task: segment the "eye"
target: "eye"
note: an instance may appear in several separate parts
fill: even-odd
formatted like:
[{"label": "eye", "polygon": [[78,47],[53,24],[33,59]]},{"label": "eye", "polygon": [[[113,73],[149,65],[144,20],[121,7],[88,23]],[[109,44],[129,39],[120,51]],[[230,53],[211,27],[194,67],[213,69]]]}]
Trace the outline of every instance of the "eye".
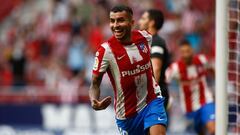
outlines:
[{"label": "eye", "polygon": [[111,18],[110,21],[112,23],[116,22],[115,21],[115,20]]},{"label": "eye", "polygon": [[118,22],[124,22],[126,20],[124,18],[120,18],[119,17]]}]

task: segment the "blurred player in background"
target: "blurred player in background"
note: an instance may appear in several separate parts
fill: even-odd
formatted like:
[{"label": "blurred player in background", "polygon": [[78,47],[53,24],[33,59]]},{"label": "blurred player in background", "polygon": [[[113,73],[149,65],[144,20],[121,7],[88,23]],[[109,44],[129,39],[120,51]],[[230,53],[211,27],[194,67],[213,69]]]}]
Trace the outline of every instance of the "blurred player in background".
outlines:
[{"label": "blurred player in background", "polygon": [[158,35],[158,31],[162,28],[164,22],[164,18],[163,13],[159,10],[152,9],[145,11],[138,22],[140,30],[146,30],[152,35],[151,54],[151,60],[153,68],[154,75],[155,79],[158,83],[161,88],[163,98],[164,96],[165,98],[165,108],[167,107],[169,96],[167,85],[167,84],[165,81],[165,72],[169,64],[169,54],[166,45],[165,40]]},{"label": "blurred player in background", "polygon": [[150,47],[152,40],[152,36],[145,31],[131,31],[134,23],[132,9],[126,6],[120,5],[112,8],[110,12],[110,25],[113,35],[108,41],[102,44],[96,53],[95,62],[93,69],[93,76],[89,94],[92,107],[96,110],[101,110],[107,108],[111,102],[111,97],[107,97],[101,100],[100,99],[100,86],[102,78],[105,72],[107,72],[112,84],[114,91],[114,104],[116,115],[116,120],[119,130],[122,135],[142,135],[146,134],[155,135],[166,135],[166,127],[167,119],[164,104],[164,99],[161,95],[161,91],[153,76],[150,57]]},{"label": "blurred player in background", "polygon": [[186,113],[187,118],[194,121],[194,128],[200,135],[204,135],[206,131],[205,130],[212,135],[215,133],[215,106],[212,93],[210,91],[206,81],[206,75],[211,71],[213,71],[213,69],[210,65],[205,55],[194,55],[193,49],[188,41],[185,40],[180,43],[180,51],[181,57],[179,61],[172,63],[170,67],[166,70],[166,78],[168,83],[173,79],[177,79],[179,81],[180,89],[180,97],[183,109]]}]

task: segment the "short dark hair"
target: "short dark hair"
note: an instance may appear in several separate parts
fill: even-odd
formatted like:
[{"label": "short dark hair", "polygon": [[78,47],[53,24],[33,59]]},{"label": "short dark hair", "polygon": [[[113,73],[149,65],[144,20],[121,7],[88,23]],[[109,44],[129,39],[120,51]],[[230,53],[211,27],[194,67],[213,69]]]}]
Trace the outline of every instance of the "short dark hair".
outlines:
[{"label": "short dark hair", "polygon": [[148,9],[150,10],[147,10],[148,15],[149,13],[149,19],[154,21],[155,22],[154,27],[158,30],[162,28],[164,21],[164,16],[161,10],[153,9]]},{"label": "short dark hair", "polygon": [[181,46],[182,46],[186,45],[191,47],[191,43],[186,39],[182,39],[179,44]]},{"label": "short dark hair", "polygon": [[113,13],[125,11],[130,15],[128,16],[132,17],[133,16],[133,12],[131,8],[125,5],[117,5],[113,7],[110,11],[111,12],[115,12]]}]

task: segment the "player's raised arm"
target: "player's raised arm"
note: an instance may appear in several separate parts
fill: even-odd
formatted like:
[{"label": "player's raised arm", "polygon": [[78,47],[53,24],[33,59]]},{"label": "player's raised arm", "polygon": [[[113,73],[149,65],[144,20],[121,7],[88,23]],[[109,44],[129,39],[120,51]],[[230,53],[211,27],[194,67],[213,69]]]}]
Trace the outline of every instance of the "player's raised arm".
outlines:
[{"label": "player's raised arm", "polygon": [[91,103],[93,109],[98,110],[106,109],[109,106],[111,102],[111,97],[109,96],[103,99],[104,100],[99,100],[100,96],[100,86],[102,79],[104,73],[99,73],[98,75],[94,74],[93,73],[92,80],[89,92],[89,96]]}]

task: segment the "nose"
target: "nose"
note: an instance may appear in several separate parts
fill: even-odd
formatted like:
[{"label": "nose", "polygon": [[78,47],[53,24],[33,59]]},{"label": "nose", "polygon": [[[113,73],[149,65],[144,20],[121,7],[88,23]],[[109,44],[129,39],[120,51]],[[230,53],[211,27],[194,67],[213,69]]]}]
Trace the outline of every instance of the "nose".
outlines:
[{"label": "nose", "polygon": [[114,27],[114,28],[119,26],[119,24],[116,20],[113,25]]}]

